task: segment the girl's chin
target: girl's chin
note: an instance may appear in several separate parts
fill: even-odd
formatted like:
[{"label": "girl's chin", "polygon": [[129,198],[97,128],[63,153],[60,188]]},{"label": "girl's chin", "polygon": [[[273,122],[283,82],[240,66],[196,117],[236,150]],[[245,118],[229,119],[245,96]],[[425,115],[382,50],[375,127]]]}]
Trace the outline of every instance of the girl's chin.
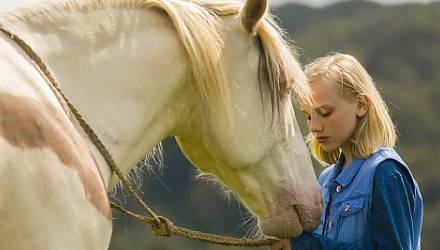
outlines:
[{"label": "girl's chin", "polygon": [[323,143],[325,144],[321,144],[322,149],[327,152],[332,152],[339,149],[339,147],[334,145],[331,145],[327,143]]}]

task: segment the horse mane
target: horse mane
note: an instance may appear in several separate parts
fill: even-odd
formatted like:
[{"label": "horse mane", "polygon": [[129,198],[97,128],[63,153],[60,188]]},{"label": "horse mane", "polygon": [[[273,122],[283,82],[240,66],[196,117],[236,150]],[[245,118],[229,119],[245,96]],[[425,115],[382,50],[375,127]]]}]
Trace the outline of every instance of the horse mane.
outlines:
[{"label": "horse mane", "polygon": [[[219,17],[237,16],[241,10],[242,4],[235,2],[227,2],[211,0],[72,0],[55,0],[48,3],[44,2],[30,6],[31,12],[24,8],[16,13],[8,13],[18,18],[24,18],[30,15],[39,16],[47,16],[51,19],[64,12],[79,11],[97,11],[105,9],[126,8],[152,8],[163,12],[171,19],[188,54],[192,69],[187,79],[195,84],[194,88],[200,96],[205,117],[212,113],[211,118],[227,118],[232,107],[229,92],[229,72],[225,64],[225,59],[223,53],[224,40],[222,27],[222,23]],[[311,100],[308,85],[301,67],[295,58],[295,51],[287,36],[274,20],[271,14],[267,14],[255,32],[260,48],[259,75],[260,91],[269,90],[272,106],[272,111],[277,111],[282,118],[283,110],[283,101],[292,94],[295,98],[299,97],[303,100],[307,101]],[[35,13],[35,6],[40,6]]]},{"label": "horse mane", "polygon": [[[225,111],[227,116],[230,106],[228,71],[223,56],[224,39],[222,35],[222,23],[218,17],[238,16],[243,5],[236,2],[205,0],[143,0],[139,1],[131,0],[143,7],[152,7],[160,9],[166,12],[173,22],[188,53],[192,64],[193,76],[202,99],[207,105],[202,105],[209,109],[206,115],[215,111],[214,113]],[[294,49],[291,45],[286,33],[277,24],[272,16],[268,13],[255,33],[259,43],[260,49],[259,74],[260,90],[266,89],[269,91],[272,103],[272,111],[277,111],[281,118],[284,110],[283,101],[292,94],[296,98],[300,97],[305,101],[311,101],[311,96],[307,81],[301,67],[295,57]]]}]

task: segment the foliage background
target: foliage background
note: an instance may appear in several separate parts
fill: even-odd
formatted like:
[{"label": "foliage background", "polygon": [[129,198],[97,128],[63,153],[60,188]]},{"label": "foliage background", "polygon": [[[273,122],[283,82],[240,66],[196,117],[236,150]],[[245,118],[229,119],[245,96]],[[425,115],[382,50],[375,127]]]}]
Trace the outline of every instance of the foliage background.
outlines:
[{"label": "foliage background", "polygon": [[[426,5],[411,4],[399,6],[382,6],[369,2],[353,0],[317,9],[295,4],[288,4],[272,9],[272,13],[277,16],[285,29],[295,41],[300,61],[305,64],[318,57],[333,51],[338,51],[355,55],[363,64],[374,78],[380,91],[387,101],[391,112],[400,132],[397,150],[407,162],[419,184],[424,198],[425,212],[422,236],[422,249],[437,249],[437,238],[440,232],[440,197],[437,192],[440,188],[440,133],[438,129],[440,122],[440,30],[440,2]],[[232,199],[225,199],[217,187],[212,184],[193,180],[195,170],[183,157],[173,139],[167,139],[164,143],[166,169],[161,172],[146,172],[142,189],[144,198],[156,212],[171,219],[178,225],[204,231],[237,236],[244,236],[249,228],[247,221],[249,217],[245,209]],[[147,226],[115,212],[114,217],[115,228],[110,249],[114,250],[125,249],[137,250],[200,249],[212,250],[229,248],[201,243],[175,236],[168,238],[159,238],[153,235]],[[129,199],[119,195],[119,200],[136,209]],[[318,175],[323,168],[316,165],[315,170]],[[303,131],[306,132],[304,120],[300,119]]]}]

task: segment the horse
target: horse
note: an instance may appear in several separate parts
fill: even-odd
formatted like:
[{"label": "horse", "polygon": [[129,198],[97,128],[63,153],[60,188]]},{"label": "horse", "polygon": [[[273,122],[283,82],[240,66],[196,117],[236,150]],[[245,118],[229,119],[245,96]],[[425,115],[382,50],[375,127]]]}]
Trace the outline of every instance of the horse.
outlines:
[{"label": "horse", "polygon": [[53,0],[19,7],[0,15],[0,111],[0,249],[106,249],[109,245],[112,229],[112,216],[107,193],[120,181],[76,120],[35,62],[13,38],[20,37],[38,56],[57,81],[62,90],[107,148],[124,175],[128,174],[140,159],[167,137],[175,137],[183,153],[197,169],[215,178],[235,195],[258,220],[258,226],[264,235],[279,237],[293,237],[317,227],[321,213],[320,190],[308,151],[296,120],[292,100],[311,101],[307,81],[288,38],[269,13],[267,0],[249,0],[245,3],[196,0]]}]

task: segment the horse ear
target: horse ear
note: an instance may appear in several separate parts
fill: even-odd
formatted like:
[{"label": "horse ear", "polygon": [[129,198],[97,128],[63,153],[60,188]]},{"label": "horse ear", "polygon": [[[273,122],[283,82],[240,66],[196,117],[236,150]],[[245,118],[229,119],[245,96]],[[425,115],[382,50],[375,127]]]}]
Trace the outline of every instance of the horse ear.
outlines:
[{"label": "horse ear", "polygon": [[268,1],[266,0],[247,0],[245,4],[240,13],[242,23],[246,31],[250,32],[248,33],[254,34],[259,23],[265,14],[268,7]]}]

